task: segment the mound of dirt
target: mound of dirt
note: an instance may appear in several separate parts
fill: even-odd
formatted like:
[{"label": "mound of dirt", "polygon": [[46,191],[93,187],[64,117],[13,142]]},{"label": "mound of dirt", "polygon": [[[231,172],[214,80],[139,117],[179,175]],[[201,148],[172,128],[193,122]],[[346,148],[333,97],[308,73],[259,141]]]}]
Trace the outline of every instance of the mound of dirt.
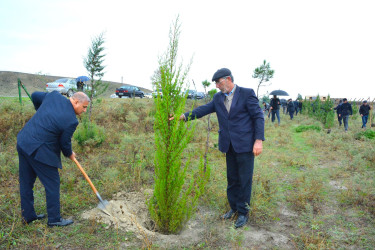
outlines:
[{"label": "mound of dirt", "polygon": [[[83,219],[95,220],[99,222],[107,224],[107,228],[112,226],[120,229],[124,231],[139,232],[140,237],[145,234],[148,235],[152,235],[155,233],[146,228],[152,228],[152,223],[149,218],[148,211],[145,201],[146,199],[144,194],[140,192],[118,192],[114,197],[109,203],[106,208],[106,210],[109,214],[104,213],[103,211],[98,208],[96,208],[86,211],[82,215]],[[145,192],[152,192],[150,189],[150,191],[146,190]]]}]

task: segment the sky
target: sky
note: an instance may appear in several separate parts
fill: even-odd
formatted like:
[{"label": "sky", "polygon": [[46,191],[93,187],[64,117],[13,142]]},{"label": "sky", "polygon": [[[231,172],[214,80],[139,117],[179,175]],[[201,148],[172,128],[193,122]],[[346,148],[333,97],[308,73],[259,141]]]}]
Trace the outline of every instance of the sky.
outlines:
[{"label": "sky", "polygon": [[[193,80],[198,91],[203,91],[202,81],[211,79],[216,70],[225,67],[231,70],[236,85],[257,90],[258,80],[252,77],[254,69],[260,66],[265,59],[275,71],[274,76],[266,85],[259,88],[259,96],[266,95],[273,90],[281,89],[289,92],[289,97],[295,99],[299,93],[303,96],[329,95],[336,98],[375,99],[375,83],[374,78],[375,62],[374,3],[370,0],[310,0],[263,0],[257,1],[233,0],[229,1],[215,0],[137,0],[107,1],[89,0],[1,0],[0,5],[0,71],[12,71],[28,73],[38,73],[57,76],[74,77],[88,74],[83,63],[93,38],[103,32],[105,41],[105,72],[103,80],[121,82],[152,89],[151,77],[158,66],[158,59],[168,48],[170,27],[179,15],[181,26],[178,55],[181,63],[186,66],[192,59],[188,82],[193,89]],[[216,87],[213,82],[209,89]]]}]

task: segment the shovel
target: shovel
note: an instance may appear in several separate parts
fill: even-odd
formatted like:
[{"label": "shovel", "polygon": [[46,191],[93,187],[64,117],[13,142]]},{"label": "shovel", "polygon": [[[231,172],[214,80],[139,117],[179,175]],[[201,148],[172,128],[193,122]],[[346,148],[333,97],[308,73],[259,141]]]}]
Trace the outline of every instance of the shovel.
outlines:
[{"label": "shovel", "polygon": [[88,176],[84,170],[81,166],[80,163],[75,159],[77,158],[73,158],[73,160],[82,173],[96,195],[99,200],[99,203],[97,207],[105,213],[105,214],[110,215],[106,208],[109,203],[107,200],[103,200],[95,187]]}]

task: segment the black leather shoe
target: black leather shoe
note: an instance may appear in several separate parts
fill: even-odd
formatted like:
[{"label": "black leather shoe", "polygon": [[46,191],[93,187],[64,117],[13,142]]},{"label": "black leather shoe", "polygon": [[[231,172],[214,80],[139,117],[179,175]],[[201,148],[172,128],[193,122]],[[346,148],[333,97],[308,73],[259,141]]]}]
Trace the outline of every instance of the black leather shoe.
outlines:
[{"label": "black leather shoe", "polygon": [[236,212],[235,211],[231,209],[230,211],[225,214],[221,216],[221,219],[227,220],[232,218]]},{"label": "black leather shoe", "polygon": [[73,223],[73,220],[67,219],[63,219],[62,217],[59,222],[48,223],[46,224],[50,227],[59,226],[65,226],[69,225]]},{"label": "black leather shoe", "polygon": [[248,215],[246,215],[240,214],[237,219],[235,223],[235,228],[238,228],[244,226],[248,221]]},{"label": "black leather shoe", "polygon": [[25,224],[29,224],[36,220],[41,220],[45,218],[45,215],[44,214],[41,214],[37,215],[37,217],[33,219],[26,221],[24,219],[23,223]]}]

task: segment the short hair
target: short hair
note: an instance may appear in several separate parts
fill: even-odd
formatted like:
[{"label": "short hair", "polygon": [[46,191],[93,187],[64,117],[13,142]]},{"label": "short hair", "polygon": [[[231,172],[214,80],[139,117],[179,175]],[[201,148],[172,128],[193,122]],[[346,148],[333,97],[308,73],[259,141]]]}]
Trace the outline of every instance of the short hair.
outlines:
[{"label": "short hair", "polygon": [[86,102],[84,101],[90,102],[90,99],[89,98],[85,93],[81,92],[77,92],[73,94],[72,98],[79,101],[81,103]]},{"label": "short hair", "polygon": [[344,102],[347,101],[347,98],[344,98],[343,100]]}]

